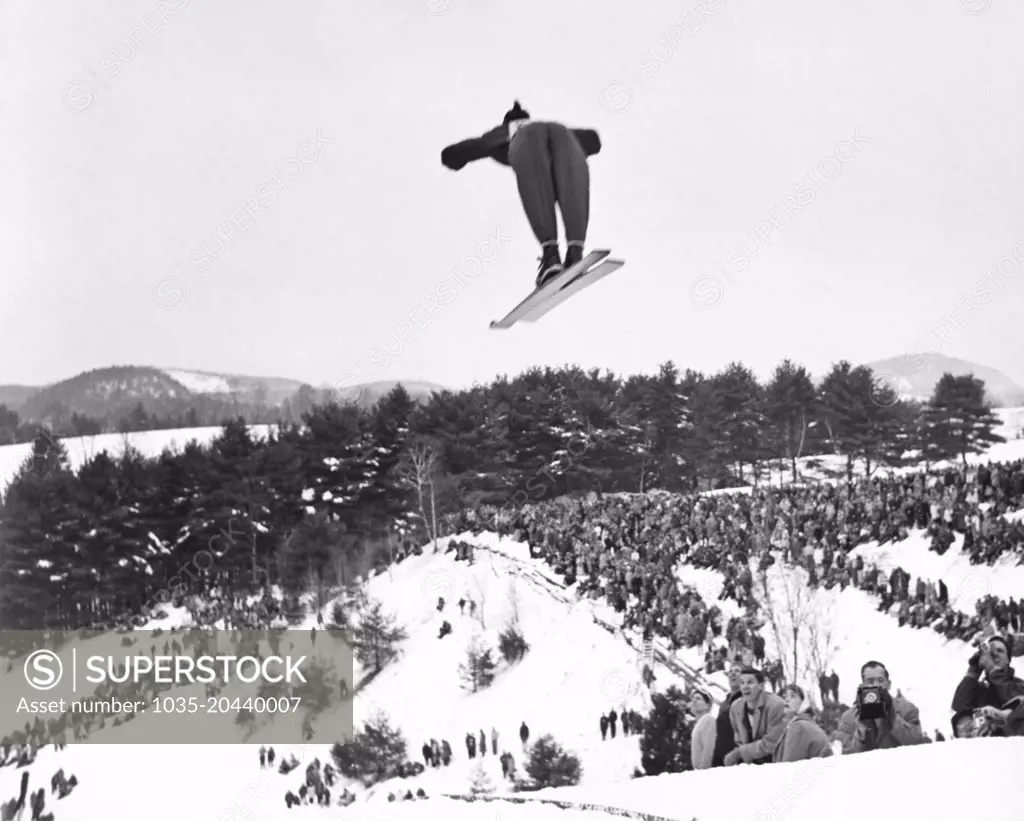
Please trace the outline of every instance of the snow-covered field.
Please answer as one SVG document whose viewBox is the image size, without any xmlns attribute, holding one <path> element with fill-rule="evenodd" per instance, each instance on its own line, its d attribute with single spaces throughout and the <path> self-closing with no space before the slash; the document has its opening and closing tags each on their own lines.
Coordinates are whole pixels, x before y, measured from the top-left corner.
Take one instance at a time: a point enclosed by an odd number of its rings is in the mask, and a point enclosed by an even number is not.
<svg viewBox="0 0 1024 821">
<path fill-rule="evenodd" d="M 182 450 L 191 440 L 207 446 L 223 429 L 218 426 L 138 432 L 125 434 L 103 434 L 92 436 L 60 438 L 67 450 L 72 470 L 78 471 L 85 462 L 104 451 L 114 458 L 124 453 L 126 443 L 146 457 L 156 458 L 167 448 L 176 452 Z M 32 443 L 0 446 L 0 497 L 6 493 L 6 489 L 22 464 L 32 453 Z M 249 427 L 253 437 L 264 438 L 273 425 L 255 425 Z"/>
<path fill-rule="evenodd" d="M 562 809 L 545 801 L 611 807 L 677 821 L 823 821 L 859 821 L 865 817 L 878 821 L 905 821 L 909 817 L 940 819 L 980 818 L 989 821 L 1018 821 L 1024 796 L 1019 777 L 1024 763 L 1024 739 L 985 739 L 786 764 L 719 769 L 624 782 L 552 789 L 529 794 L 522 805 L 503 800 L 470 803 L 432 794 L 428 800 L 389 803 L 382 798 L 345 807 L 303 808 L 315 817 L 358 819 L 441 819 L 448 821 L 566 821 L 576 818 L 614 817 L 600 810 Z M 48 775 L 59 765 L 78 776 L 81 784 L 67 799 L 47 802 L 57 821 L 181 821 L 187 819 L 218 821 L 268 821 L 293 817 L 281 798 L 283 776 L 259 770 L 252 748 L 191 747 L 139 747 L 126 750 L 108 746 L 68 748 L 63 754 L 41 753 L 36 766 Z M 20 772 L 9 767 L 0 769 L 0 795 L 15 793 Z M 301 760 L 310 760 L 316 751 L 299 750 Z M 941 774 L 942 788 L 935 781 Z"/>
</svg>

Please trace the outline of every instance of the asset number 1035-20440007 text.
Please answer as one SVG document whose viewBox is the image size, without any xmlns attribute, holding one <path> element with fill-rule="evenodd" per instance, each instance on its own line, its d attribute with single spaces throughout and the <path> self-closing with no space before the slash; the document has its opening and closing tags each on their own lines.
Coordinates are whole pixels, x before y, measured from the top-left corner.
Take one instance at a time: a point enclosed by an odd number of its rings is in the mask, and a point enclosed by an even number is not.
<svg viewBox="0 0 1024 821">
<path fill-rule="evenodd" d="M 202 700 L 192 697 L 172 697 L 152 698 L 153 712 L 157 714 L 193 714 L 202 712 L 209 714 L 246 712 L 255 713 L 288 713 L 297 711 L 301 702 L 301 697 L 254 697 L 245 698 L 209 697 Z M 205 701 L 205 706 L 200 702 Z"/>
</svg>

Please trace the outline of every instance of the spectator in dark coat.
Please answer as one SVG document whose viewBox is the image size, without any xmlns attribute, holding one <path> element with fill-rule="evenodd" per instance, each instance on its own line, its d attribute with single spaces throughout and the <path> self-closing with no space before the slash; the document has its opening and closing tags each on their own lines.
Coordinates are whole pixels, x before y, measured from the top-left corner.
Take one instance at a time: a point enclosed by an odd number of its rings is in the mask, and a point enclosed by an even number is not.
<svg viewBox="0 0 1024 821">
<path fill-rule="evenodd" d="M 740 673 L 743 665 L 735 664 L 730 667 L 728 674 L 730 692 L 720 705 L 716 721 L 716 732 L 714 752 L 712 758 L 711 767 L 718 767 L 724 766 L 724 757 L 734 749 L 736 745 L 730 717 L 730 710 L 733 703 L 741 697 L 740 688 Z"/>
<path fill-rule="evenodd" d="M 968 671 L 958 686 L 953 698 L 952 707 L 953 711 L 980 710 L 987 720 L 983 734 L 999 736 L 1024 735 L 1024 681 L 1016 677 L 1010 664 L 1011 650 L 1009 642 L 1001 636 L 994 636 L 982 645 L 969 661 Z"/>
</svg>

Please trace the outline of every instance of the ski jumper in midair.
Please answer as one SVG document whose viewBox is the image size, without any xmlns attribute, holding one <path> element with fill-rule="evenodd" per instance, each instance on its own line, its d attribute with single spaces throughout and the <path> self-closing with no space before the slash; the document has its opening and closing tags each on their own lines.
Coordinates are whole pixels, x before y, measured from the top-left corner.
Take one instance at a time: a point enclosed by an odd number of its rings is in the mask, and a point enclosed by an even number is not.
<svg viewBox="0 0 1024 821">
<path fill-rule="evenodd" d="M 469 162 L 489 158 L 512 168 L 516 175 L 519 193 L 530 227 L 543 249 L 536 283 L 538 287 L 564 269 L 559 250 L 555 203 L 559 204 L 566 233 L 567 246 L 564 262 L 566 269 L 582 260 L 589 219 L 589 172 L 587 157 L 599 153 L 601 145 L 597 132 L 584 129 L 569 129 L 560 123 L 530 120 L 529 115 L 516 100 L 513 108 L 506 112 L 502 124 L 479 137 L 459 142 L 444 149 L 441 154 L 442 164 L 453 170 L 460 170 Z"/>
</svg>

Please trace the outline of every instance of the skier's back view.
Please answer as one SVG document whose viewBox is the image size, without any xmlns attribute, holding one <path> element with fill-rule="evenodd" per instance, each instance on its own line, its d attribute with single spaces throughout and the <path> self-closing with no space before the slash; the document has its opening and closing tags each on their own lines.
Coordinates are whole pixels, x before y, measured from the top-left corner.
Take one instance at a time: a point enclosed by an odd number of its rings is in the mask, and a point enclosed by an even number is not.
<svg viewBox="0 0 1024 821">
<path fill-rule="evenodd" d="M 540 267 L 536 282 L 538 287 L 564 269 L 559 251 L 555 202 L 560 207 L 567 237 L 567 248 L 563 264 L 568 268 L 582 260 L 589 219 L 589 170 L 586 157 L 599 153 L 602 144 L 595 130 L 571 129 L 557 122 L 530 120 L 530 116 L 516 100 L 513 108 L 506 113 L 501 124 L 481 136 L 450 145 L 441 152 L 442 164 L 453 170 L 461 170 L 467 163 L 488 157 L 512 168 L 516 175 L 520 197 L 531 228 L 542 248 Z"/>
</svg>

